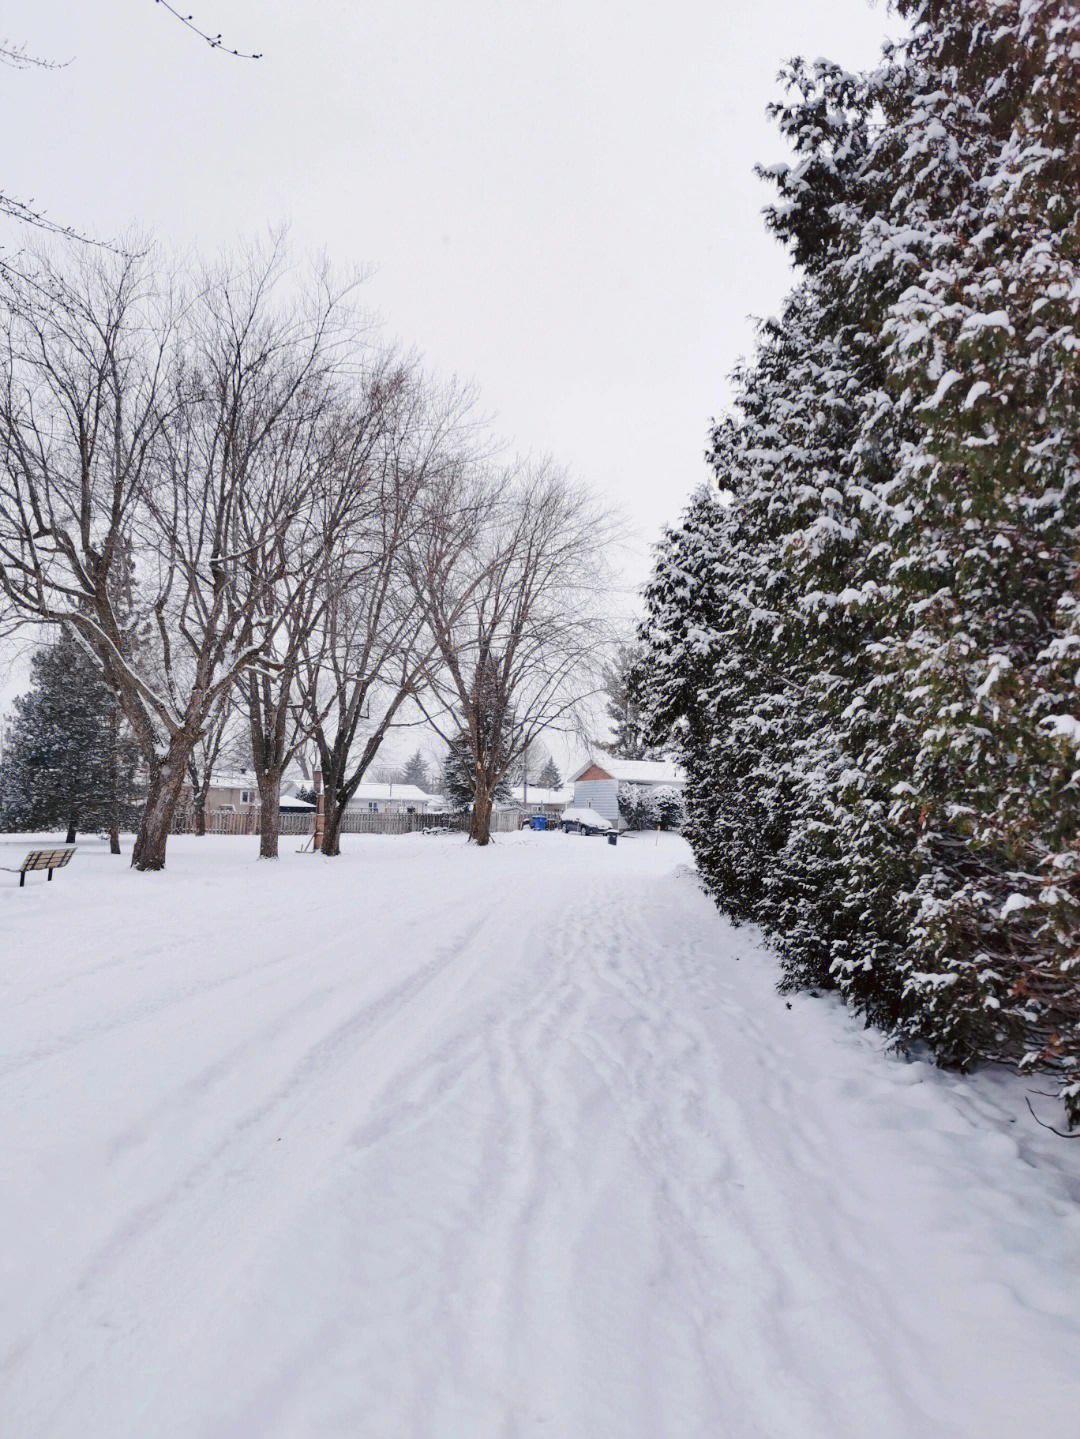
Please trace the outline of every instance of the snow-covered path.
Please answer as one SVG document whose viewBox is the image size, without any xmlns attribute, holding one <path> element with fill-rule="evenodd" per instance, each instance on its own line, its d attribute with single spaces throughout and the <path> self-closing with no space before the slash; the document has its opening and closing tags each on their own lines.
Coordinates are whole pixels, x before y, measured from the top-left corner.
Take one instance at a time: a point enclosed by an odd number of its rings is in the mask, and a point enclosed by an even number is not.
<svg viewBox="0 0 1080 1439">
<path fill-rule="evenodd" d="M 455 839 L 360 840 L 336 863 L 289 853 L 275 866 L 255 863 L 245 840 L 173 841 L 165 876 L 137 876 L 86 850 L 52 886 L 0 886 L 3 955 L 0 1426 L 13 1439 L 158 1439 L 369 1436 L 373 1439 L 869 1439 L 994 1439 L 1072 1432 L 1080 1407 L 1080 1153 L 1016 1117 L 1016 1081 L 982 1075 L 972 1084 L 892 1059 L 832 1003 L 776 996 L 771 959 L 724 922 L 686 874 L 683 842 L 665 837 L 620 842 L 526 834 L 479 853 Z"/>
</svg>

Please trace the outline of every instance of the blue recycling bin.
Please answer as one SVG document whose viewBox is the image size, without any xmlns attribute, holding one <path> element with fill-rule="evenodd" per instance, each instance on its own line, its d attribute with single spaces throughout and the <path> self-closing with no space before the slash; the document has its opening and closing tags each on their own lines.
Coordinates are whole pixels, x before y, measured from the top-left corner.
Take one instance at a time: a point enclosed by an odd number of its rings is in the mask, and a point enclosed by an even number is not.
<svg viewBox="0 0 1080 1439">
<path fill-rule="evenodd" d="M 530 817 L 530 828 L 535 831 L 543 831 L 547 829 L 547 816 L 542 814 L 538 814 Z"/>
</svg>

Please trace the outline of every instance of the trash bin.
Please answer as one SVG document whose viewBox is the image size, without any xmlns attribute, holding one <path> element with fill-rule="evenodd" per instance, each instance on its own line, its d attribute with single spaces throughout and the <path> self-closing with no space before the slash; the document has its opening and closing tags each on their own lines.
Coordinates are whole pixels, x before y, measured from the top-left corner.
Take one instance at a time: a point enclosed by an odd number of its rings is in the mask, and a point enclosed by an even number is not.
<svg viewBox="0 0 1080 1439">
<path fill-rule="evenodd" d="M 607 838 L 609 845 L 615 846 L 617 843 L 617 834 L 614 830 L 608 833 Z"/>
<path fill-rule="evenodd" d="M 542 814 L 538 814 L 530 817 L 530 826 L 533 831 L 544 831 L 547 827 L 547 816 Z"/>
</svg>

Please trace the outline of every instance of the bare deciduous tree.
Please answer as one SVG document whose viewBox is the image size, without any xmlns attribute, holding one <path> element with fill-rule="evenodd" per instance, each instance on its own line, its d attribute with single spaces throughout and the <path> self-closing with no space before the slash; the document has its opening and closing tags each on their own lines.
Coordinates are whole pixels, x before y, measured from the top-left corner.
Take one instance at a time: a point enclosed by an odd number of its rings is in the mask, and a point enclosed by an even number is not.
<svg viewBox="0 0 1080 1439">
<path fill-rule="evenodd" d="M 239 675 L 261 656 L 267 635 L 254 569 L 268 585 L 287 562 L 283 540 L 296 514 L 312 503 L 312 476 L 283 472 L 272 463 L 272 441 L 280 429 L 322 402 L 350 335 L 346 286 L 335 288 L 325 273 L 316 274 L 299 299 L 285 300 L 286 274 L 282 247 L 276 242 L 267 254 L 248 253 L 242 266 L 203 269 L 186 291 L 174 277 L 163 276 L 158 255 L 39 254 L 32 267 L 6 271 L 0 383 L 0 589 L 24 620 L 66 623 L 98 659 L 138 742 L 147 772 L 147 799 L 131 862 L 139 869 L 162 868 L 168 830 L 194 744 Z M 118 566 L 131 561 L 137 609 L 152 622 L 151 638 L 132 655 L 116 600 Z"/>
<path fill-rule="evenodd" d="M 577 728 L 585 707 L 598 690 L 600 668 L 610 640 L 608 607 L 612 590 L 606 556 L 616 534 L 615 520 L 586 492 L 548 464 L 487 477 L 477 484 L 477 523 L 473 540 L 463 554 L 442 553 L 435 535 L 413 574 L 434 653 L 425 677 L 430 700 L 424 704 L 429 721 L 449 744 L 460 746 L 471 758 L 473 796 L 470 835 L 480 846 L 489 843 L 492 804 L 501 781 L 543 730 Z"/>
<path fill-rule="evenodd" d="M 55 221 L 31 203 L 23 201 L 0 191 L 0 216 L 48 234 L 62 236 L 86 244 L 99 245 L 103 242 L 91 240 L 72 227 Z M 53 70 L 65 68 L 71 61 L 56 61 L 29 54 L 25 44 L 0 39 L 0 65 L 22 70 L 31 69 Z M 261 53 L 246 52 L 226 45 L 221 34 L 215 34 L 203 29 L 195 22 L 193 17 L 178 10 L 167 0 L 153 0 L 154 4 L 160 5 L 176 20 L 193 32 L 211 48 L 240 59 L 260 60 Z M 0 259 L 0 270 L 6 267 L 6 262 Z M 102 248 L 112 249 L 116 247 L 106 245 Z"/>
<path fill-rule="evenodd" d="M 337 855 L 344 812 L 387 735 L 425 680 L 434 644 L 425 627 L 423 605 L 411 578 L 417 557 L 437 531 L 449 552 L 460 554 L 465 546 L 467 516 L 460 503 L 459 483 L 465 467 L 461 455 L 470 396 L 453 389 L 437 396 L 415 375 L 397 386 L 376 453 L 368 456 L 363 517 L 327 559 L 323 579 L 324 607 L 321 622 L 307 642 L 299 684 L 306 726 L 318 754 L 325 784 L 326 814 L 322 852 Z"/>
<path fill-rule="evenodd" d="M 374 356 L 367 369 L 351 375 L 347 394 L 333 396 L 325 411 L 302 426 L 288 428 L 281 434 L 276 463 L 310 473 L 315 478 L 314 505 L 296 516 L 283 540 L 286 562 L 272 577 L 260 575 L 257 567 L 267 559 L 261 551 L 253 559 L 253 576 L 266 639 L 262 661 L 249 669 L 243 686 L 250 729 L 254 770 L 260 793 L 260 858 L 277 857 L 282 775 L 293 756 L 311 736 L 311 722 L 322 718 L 317 706 L 320 658 L 342 600 L 340 588 L 363 583 L 371 566 L 360 560 L 356 574 L 349 568 L 378 522 L 386 494 L 378 479 L 388 439 L 398 422 L 402 396 L 411 385 L 407 369 L 387 356 Z M 313 679 L 315 709 L 303 705 L 298 683 L 304 663 Z M 375 563 L 394 558 L 380 550 Z"/>
<path fill-rule="evenodd" d="M 191 813 L 195 835 L 202 837 L 206 835 L 206 809 L 210 788 L 231 728 L 235 724 L 236 716 L 229 693 L 225 693 L 219 700 L 217 707 L 209 716 L 187 759 L 187 776 L 191 789 Z"/>
</svg>

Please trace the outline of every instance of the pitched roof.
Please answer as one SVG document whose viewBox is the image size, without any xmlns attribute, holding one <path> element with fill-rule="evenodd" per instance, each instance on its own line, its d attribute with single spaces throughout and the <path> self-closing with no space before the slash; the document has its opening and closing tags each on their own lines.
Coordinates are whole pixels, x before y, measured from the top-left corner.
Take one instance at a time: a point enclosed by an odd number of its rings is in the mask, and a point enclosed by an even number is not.
<svg viewBox="0 0 1080 1439">
<path fill-rule="evenodd" d="M 554 805 L 571 803 L 573 795 L 572 787 L 567 786 L 556 789 L 547 788 L 529 783 L 524 793 L 522 784 L 513 786 L 511 792 L 512 801 L 519 804 L 524 803 Z"/>
<path fill-rule="evenodd" d="M 628 760 L 597 753 L 572 776 L 575 782 L 589 769 L 595 767 L 602 770 L 619 783 L 666 785 L 681 785 L 685 783 L 685 775 L 672 760 Z"/>
<path fill-rule="evenodd" d="M 253 771 L 243 770 L 231 770 L 222 768 L 214 770 L 211 777 L 210 789 L 248 789 L 255 788 L 257 784 L 256 777 Z"/>
<path fill-rule="evenodd" d="M 399 800 L 412 803 L 428 802 L 436 797 L 410 784 L 394 782 L 360 782 L 352 799 L 359 800 Z"/>
</svg>

